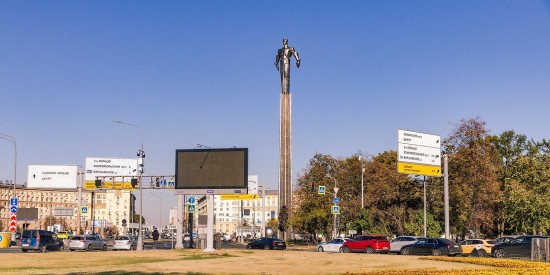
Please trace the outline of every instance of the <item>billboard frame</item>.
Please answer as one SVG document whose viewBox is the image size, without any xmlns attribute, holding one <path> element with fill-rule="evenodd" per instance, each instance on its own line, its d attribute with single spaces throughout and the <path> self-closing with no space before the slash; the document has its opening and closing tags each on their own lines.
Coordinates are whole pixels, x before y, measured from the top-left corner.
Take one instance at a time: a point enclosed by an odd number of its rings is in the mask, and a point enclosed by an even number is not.
<svg viewBox="0 0 550 275">
<path fill-rule="evenodd" d="M 248 148 L 238 148 L 213 148 L 181 149 L 176 149 L 175 172 L 175 193 L 188 195 L 201 194 L 215 195 L 226 194 L 248 194 Z M 207 185 L 202 185 L 183 187 L 178 182 L 181 176 L 179 172 L 180 161 L 178 157 L 180 153 L 198 153 L 201 152 L 206 153 L 205 160 L 208 155 L 213 153 L 232 152 L 243 152 L 244 156 L 243 161 L 243 169 L 242 173 L 243 177 L 242 181 L 242 185 L 221 186 Z"/>
</svg>

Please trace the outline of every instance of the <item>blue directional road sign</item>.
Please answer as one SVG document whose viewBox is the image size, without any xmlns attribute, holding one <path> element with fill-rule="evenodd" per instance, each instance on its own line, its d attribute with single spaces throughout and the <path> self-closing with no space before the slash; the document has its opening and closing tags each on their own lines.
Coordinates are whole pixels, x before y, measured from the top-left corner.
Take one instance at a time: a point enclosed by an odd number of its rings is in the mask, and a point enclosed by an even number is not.
<svg viewBox="0 0 550 275">
<path fill-rule="evenodd" d="M 189 204 L 196 204 L 196 201 L 194 197 L 190 197 L 188 200 Z"/>
<path fill-rule="evenodd" d="M 196 204 L 189 204 L 188 207 L 188 213 L 195 213 L 196 211 Z"/>
<path fill-rule="evenodd" d="M 17 206 L 18 204 L 18 199 L 16 198 L 11 198 L 10 201 L 10 205 L 15 206 L 13 205 Z"/>
<path fill-rule="evenodd" d="M 17 211 L 17 206 L 16 205 L 12 205 L 10 208 L 10 212 L 12 213 L 16 213 Z"/>
<path fill-rule="evenodd" d="M 339 200 L 336 196 L 333 200 L 333 202 L 336 206 L 339 202 Z"/>
<path fill-rule="evenodd" d="M 318 189 L 318 194 L 323 195 L 327 194 L 326 193 L 326 186 L 319 186 Z"/>
<path fill-rule="evenodd" d="M 160 182 L 161 186 L 166 187 L 167 185 L 167 181 L 164 179 L 163 178 Z"/>
</svg>

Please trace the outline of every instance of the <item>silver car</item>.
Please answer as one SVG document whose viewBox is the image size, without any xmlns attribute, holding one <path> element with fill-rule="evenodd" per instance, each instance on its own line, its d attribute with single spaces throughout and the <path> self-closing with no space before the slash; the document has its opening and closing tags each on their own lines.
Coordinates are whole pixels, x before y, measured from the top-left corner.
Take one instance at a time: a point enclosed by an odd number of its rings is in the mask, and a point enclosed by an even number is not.
<svg viewBox="0 0 550 275">
<path fill-rule="evenodd" d="M 317 250 L 319 252 L 342 252 L 341 249 L 342 244 L 346 241 L 350 240 L 352 239 L 346 238 L 336 238 L 327 242 L 321 242 L 318 247 Z"/>
<path fill-rule="evenodd" d="M 137 246 L 137 242 L 135 238 L 127 236 L 116 236 L 114 239 L 113 247 L 112 248 L 114 251 L 119 250 L 136 250 Z"/>
<path fill-rule="evenodd" d="M 423 239 L 424 239 L 424 237 L 412 236 L 399 236 L 390 242 L 390 253 L 400 253 L 401 248 L 405 245 L 413 244 L 417 242 L 418 240 Z"/>
<path fill-rule="evenodd" d="M 102 240 L 101 240 L 99 236 L 89 235 L 78 235 L 80 236 L 75 236 L 70 239 L 69 243 L 69 247 L 70 251 L 79 250 L 85 250 L 90 251 L 94 249 L 96 249 L 106 251 L 107 249 L 107 244 Z"/>
</svg>

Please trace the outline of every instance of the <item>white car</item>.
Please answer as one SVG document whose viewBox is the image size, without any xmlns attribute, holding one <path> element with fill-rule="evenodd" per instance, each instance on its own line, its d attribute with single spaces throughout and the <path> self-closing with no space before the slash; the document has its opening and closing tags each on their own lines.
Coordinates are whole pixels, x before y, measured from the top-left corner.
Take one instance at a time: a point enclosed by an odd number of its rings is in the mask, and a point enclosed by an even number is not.
<svg viewBox="0 0 550 275">
<path fill-rule="evenodd" d="M 317 251 L 320 252 L 341 252 L 340 249 L 343 243 L 346 241 L 351 240 L 347 238 L 336 238 L 332 240 L 331 240 L 328 242 L 321 242 L 318 247 Z"/>
<path fill-rule="evenodd" d="M 135 238 L 126 236 L 116 236 L 114 239 L 113 247 L 112 248 L 114 251 L 119 250 L 136 250 L 137 246 L 137 242 Z"/>
<path fill-rule="evenodd" d="M 423 239 L 425 237 L 411 236 L 399 236 L 397 237 L 391 241 L 390 246 L 390 253 L 400 253 L 401 248 L 405 245 L 412 244 L 416 243 L 419 239 Z"/>
</svg>

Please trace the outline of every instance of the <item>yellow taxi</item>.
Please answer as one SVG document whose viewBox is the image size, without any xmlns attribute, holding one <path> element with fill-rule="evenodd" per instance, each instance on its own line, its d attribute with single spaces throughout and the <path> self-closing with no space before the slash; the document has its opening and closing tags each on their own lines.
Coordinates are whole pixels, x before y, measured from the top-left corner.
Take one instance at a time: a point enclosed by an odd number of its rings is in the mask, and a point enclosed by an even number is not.
<svg viewBox="0 0 550 275">
<path fill-rule="evenodd" d="M 57 237 L 60 239 L 69 239 L 73 237 L 73 233 L 70 231 L 61 231 L 57 233 Z"/>
<path fill-rule="evenodd" d="M 468 255 L 480 257 L 486 257 L 491 254 L 491 250 L 493 246 L 498 243 L 494 240 L 484 239 L 467 239 L 469 240 L 465 240 L 460 243 L 461 246 L 463 251 L 463 255 Z"/>
</svg>

